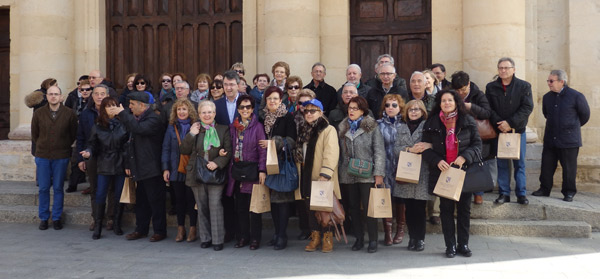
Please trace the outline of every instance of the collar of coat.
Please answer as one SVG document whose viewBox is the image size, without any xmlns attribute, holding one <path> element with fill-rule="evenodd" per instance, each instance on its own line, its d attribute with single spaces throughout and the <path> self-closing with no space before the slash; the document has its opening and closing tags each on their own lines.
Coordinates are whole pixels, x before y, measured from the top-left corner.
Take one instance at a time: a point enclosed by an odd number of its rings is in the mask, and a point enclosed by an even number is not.
<svg viewBox="0 0 600 279">
<path fill-rule="evenodd" d="M 362 130 L 366 133 L 368 133 L 377 128 L 377 123 L 375 119 L 369 115 L 365 115 L 362 121 L 361 121 L 359 129 L 358 129 L 356 134 L 359 134 L 359 131 Z M 339 136 L 342 137 L 346 135 L 350 128 L 350 124 L 348 122 L 348 117 L 345 117 L 339 125 Z"/>
</svg>

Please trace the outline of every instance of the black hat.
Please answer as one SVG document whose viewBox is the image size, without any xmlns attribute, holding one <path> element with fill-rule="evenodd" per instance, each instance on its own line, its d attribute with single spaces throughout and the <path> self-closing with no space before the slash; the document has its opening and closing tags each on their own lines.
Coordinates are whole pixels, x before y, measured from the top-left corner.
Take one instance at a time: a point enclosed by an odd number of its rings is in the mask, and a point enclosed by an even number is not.
<svg viewBox="0 0 600 279">
<path fill-rule="evenodd" d="M 140 91 L 135 91 L 127 95 L 130 100 L 133 100 L 141 102 L 147 104 L 149 104 L 149 100 L 150 98 L 148 94 L 148 93 Z"/>
</svg>

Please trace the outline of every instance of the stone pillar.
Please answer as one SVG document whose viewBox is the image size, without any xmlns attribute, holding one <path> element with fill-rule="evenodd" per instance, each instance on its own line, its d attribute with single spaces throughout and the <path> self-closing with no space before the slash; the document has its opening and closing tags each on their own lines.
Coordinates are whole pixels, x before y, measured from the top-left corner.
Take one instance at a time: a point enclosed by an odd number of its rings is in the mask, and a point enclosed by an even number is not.
<svg viewBox="0 0 600 279">
<path fill-rule="evenodd" d="M 432 54 L 432 62 L 445 64 L 447 75 L 451 75 L 453 72 L 463 68 L 462 56 L 463 50 L 463 34 L 462 27 L 462 0 L 447 0 L 443 1 L 432 1 Z"/>
<path fill-rule="evenodd" d="M 43 80 L 50 77 L 56 78 L 62 89 L 65 98 L 74 81 L 74 68 L 72 28 L 74 24 L 73 15 L 73 0 L 40 1 L 36 0 L 18 0 L 19 14 L 14 16 L 19 18 L 19 33 L 15 35 L 20 44 L 18 60 L 10 67 L 18 67 L 18 72 L 22 73 L 19 79 L 19 90 L 18 95 L 20 100 L 16 100 L 12 102 L 18 102 L 17 111 L 11 111 L 11 117 L 17 118 L 18 127 L 10 127 L 9 139 L 30 139 L 30 123 L 33 110 L 25 106 L 22 98 L 38 88 Z"/>
<path fill-rule="evenodd" d="M 325 81 L 330 85 L 337 89 L 342 84 L 346 81 L 345 73 L 346 68 L 349 64 L 350 52 L 350 30 L 349 21 L 350 9 L 348 0 L 330 0 L 326 1 L 320 1 L 320 60 L 327 68 L 327 74 Z"/>
</svg>

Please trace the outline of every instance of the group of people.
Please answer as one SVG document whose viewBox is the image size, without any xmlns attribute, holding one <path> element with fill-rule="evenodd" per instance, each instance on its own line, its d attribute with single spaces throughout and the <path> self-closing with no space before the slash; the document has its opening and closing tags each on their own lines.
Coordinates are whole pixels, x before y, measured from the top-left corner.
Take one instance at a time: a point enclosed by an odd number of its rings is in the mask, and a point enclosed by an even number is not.
<svg viewBox="0 0 600 279">
<path fill-rule="evenodd" d="M 366 243 L 369 254 L 378 250 L 378 220 L 367 216 L 371 188 L 381 186 L 390 189 L 394 218 L 383 218 L 384 246 L 403 242 L 405 224 L 408 229 L 408 251 L 423 251 L 425 247 L 426 222 L 441 223 L 448 257 L 472 255 L 469 245 L 470 212 L 473 193 L 475 205 L 482 203 L 482 193 L 463 192 L 457 201 L 432 195 L 440 173 L 454 166 L 458 168 L 496 157 L 497 139 L 481 140 L 476 121 L 488 119 L 499 133 L 514 131 L 522 135 L 519 160 L 497 159 L 498 205 L 510 201 L 510 176 L 509 163 L 513 163 L 517 203 L 528 205 L 525 181 L 525 128 L 534 104 L 530 84 L 516 77 L 514 60 L 504 57 L 497 62 L 498 76 L 486 86 L 484 94 L 464 71 L 456 71 L 448 82 L 443 64 L 434 64 L 427 70 L 413 72 L 408 83 L 397 75 L 392 56 L 380 55 L 375 66 L 376 75 L 363 83 L 360 65 L 352 64 L 346 68 L 347 81 L 337 90 L 325 82 L 326 66 L 316 62 L 311 69 L 312 80 L 305 87 L 301 78 L 290 74 L 289 64 L 281 61 L 272 65 L 272 76 L 258 73 L 252 80 L 253 88 L 246 83 L 244 65 L 236 62 L 229 71 L 211 77 L 201 73 L 194 81 L 194 91 L 183 73 L 160 75 L 160 89 L 153 92 L 150 79 L 136 73 L 126 76 L 127 86 L 118 95 L 98 70 L 81 80 L 62 106 L 63 95 L 55 79 L 49 79 L 25 100 L 35 109 L 32 124 L 32 139 L 40 194 L 39 229 L 47 229 L 50 216 L 55 229 L 61 229 L 63 182 L 70 157 L 74 166 L 67 191 L 74 191 L 86 172 L 90 182 L 93 220 L 90 226 L 95 240 L 101 237 L 104 217 L 108 214 L 110 228 L 118 235 L 124 234 L 121 224 L 123 205 L 119 202 L 126 177 L 136 182 L 135 229 L 125 237 L 134 240 L 148 237 L 151 220 L 153 228 L 152 243 L 166 238 L 166 188 L 170 192 L 177 218 L 176 242 L 200 240 L 202 248 L 223 249 L 225 243 L 234 239 L 236 248 L 260 249 L 262 239 L 262 215 L 250 210 L 253 190 L 268 181 L 267 152 L 269 144 L 280 161 L 288 160 L 296 165 L 298 185 L 276 185 L 282 181 L 269 183 L 272 221 L 275 231 L 266 244 L 278 251 L 287 247 L 289 217 L 296 212 L 300 222 L 299 240 L 310 240 L 304 250 L 328 252 L 333 250 L 333 227 L 320 225 L 310 205 L 312 181 L 332 181 L 334 194 L 348 213 L 345 224 L 355 239 L 352 251 L 362 250 Z M 589 108 L 582 94 L 568 87 L 566 72 L 557 69 L 547 78 L 550 90 L 543 98 L 543 111 L 549 123 L 545 131 L 541 186 L 533 195 L 548 196 L 552 187 L 552 176 L 559 160 L 564 170 L 563 193 L 567 202 L 576 194 L 575 181 L 577 151 L 581 144 L 580 128 L 589 118 Z M 397 182 L 395 178 L 400 150 L 423 155 L 418 183 Z M 49 187 L 54 188 L 54 203 L 51 215 L 49 211 Z M 357 164 L 368 167 L 366 173 L 353 171 Z M 363 238 L 366 224 L 368 242 Z M 189 231 L 185 226 L 188 217 Z"/>
</svg>

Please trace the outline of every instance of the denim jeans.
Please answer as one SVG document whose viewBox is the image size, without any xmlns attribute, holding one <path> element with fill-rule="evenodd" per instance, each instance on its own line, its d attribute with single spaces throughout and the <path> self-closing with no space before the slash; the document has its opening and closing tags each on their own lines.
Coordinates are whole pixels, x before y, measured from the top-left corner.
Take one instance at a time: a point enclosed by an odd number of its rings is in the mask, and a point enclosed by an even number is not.
<svg viewBox="0 0 600 279">
<path fill-rule="evenodd" d="M 115 203 L 119 202 L 123 187 L 125 176 L 123 175 L 100 175 L 99 173 L 97 180 L 97 187 L 96 191 L 95 202 L 99 204 L 103 204 L 106 203 L 106 200 L 110 181 L 113 180 L 114 186 Z"/>
<path fill-rule="evenodd" d="M 498 179 L 499 192 L 503 195 L 510 195 L 511 190 L 510 187 L 510 182 L 511 180 L 510 175 L 509 162 L 512 161 L 514 170 L 515 188 L 515 193 L 517 197 L 526 196 L 526 166 L 525 162 L 526 146 L 526 133 L 521 133 L 520 156 L 520 160 L 501 159 L 497 159 Z"/>
<path fill-rule="evenodd" d="M 46 159 L 37 157 L 35 158 L 37 179 L 39 184 L 39 202 L 38 215 L 41 220 L 48 220 L 50 216 L 49 206 L 50 204 L 50 187 L 52 186 L 54 193 L 52 211 L 52 220 L 55 221 L 60 219 L 62 214 L 63 208 L 64 194 L 63 190 L 64 186 L 64 180 L 69 159 L 70 158 L 56 159 Z"/>
</svg>

